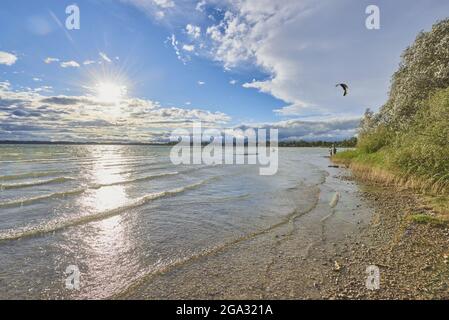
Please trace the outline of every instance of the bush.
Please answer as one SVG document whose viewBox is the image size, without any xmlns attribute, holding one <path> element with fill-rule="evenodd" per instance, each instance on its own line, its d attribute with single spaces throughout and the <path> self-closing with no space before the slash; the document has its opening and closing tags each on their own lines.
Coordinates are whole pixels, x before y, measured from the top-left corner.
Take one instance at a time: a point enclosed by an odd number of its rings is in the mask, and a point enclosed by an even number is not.
<svg viewBox="0 0 449 320">
<path fill-rule="evenodd" d="M 378 151 L 384 147 L 389 145 L 394 137 L 393 132 L 386 126 L 381 125 L 373 130 L 359 136 L 357 147 L 363 152 L 368 153 L 373 153 Z"/>
<path fill-rule="evenodd" d="M 449 88 L 438 91 L 427 100 L 424 107 L 418 112 L 411 127 L 407 132 L 396 139 L 394 149 L 394 161 L 396 165 L 407 173 L 417 175 L 423 176 L 441 184 L 449 184 L 449 146 L 448 142 L 449 136 Z"/>
</svg>

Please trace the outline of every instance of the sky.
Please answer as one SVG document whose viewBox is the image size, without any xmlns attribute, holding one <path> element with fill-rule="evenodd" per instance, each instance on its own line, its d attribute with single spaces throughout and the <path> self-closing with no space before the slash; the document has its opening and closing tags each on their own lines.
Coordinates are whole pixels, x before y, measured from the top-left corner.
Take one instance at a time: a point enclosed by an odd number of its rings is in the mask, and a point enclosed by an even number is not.
<svg viewBox="0 0 449 320">
<path fill-rule="evenodd" d="M 278 128 L 280 140 L 339 140 L 354 136 L 360 118 L 368 107 L 377 111 L 387 100 L 391 75 L 397 70 L 403 50 L 412 43 L 420 31 L 429 30 L 436 21 L 449 17 L 449 0 L 409 1 L 317 0 L 80 0 L 76 2 L 60 0 L 2 0 L 0 6 L 0 140 L 107 141 L 158 142 L 167 140 L 175 128 L 192 126 L 192 122 L 201 121 L 204 127 L 224 128 L 249 127 Z M 370 4 L 379 7 L 380 29 L 366 28 L 367 8 Z M 71 29 L 66 26 L 67 19 L 73 24 L 71 5 L 79 7 L 79 28 Z M 349 95 L 344 97 L 337 83 L 347 83 L 350 88 Z"/>
</svg>

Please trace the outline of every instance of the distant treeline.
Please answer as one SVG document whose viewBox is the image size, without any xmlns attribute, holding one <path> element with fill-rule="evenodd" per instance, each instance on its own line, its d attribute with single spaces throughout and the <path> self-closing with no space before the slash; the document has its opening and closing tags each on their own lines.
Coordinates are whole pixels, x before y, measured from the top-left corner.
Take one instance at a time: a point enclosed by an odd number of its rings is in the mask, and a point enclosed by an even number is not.
<svg viewBox="0 0 449 320">
<path fill-rule="evenodd" d="M 357 139 L 358 138 L 354 137 L 353 138 L 344 140 L 342 141 L 331 142 L 327 141 L 306 141 L 302 140 L 294 141 L 283 141 L 279 142 L 279 146 L 282 147 L 330 147 L 334 145 L 338 147 L 345 148 L 352 148 L 356 146 L 357 144 Z"/>
<path fill-rule="evenodd" d="M 120 142 L 81 142 L 59 141 L 0 141 L 0 144 L 13 145 L 131 145 L 154 146 L 170 146 L 175 145 L 179 142 L 158 143 Z M 323 141 L 305 141 L 301 140 L 295 141 L 282 141 L 278 143 L 279 147 L 330 147 L 333 145 L 344 148 L 351 148 L 357 146 L 357 138 L 354 138 L 349 139 L 335 142 Z M 210 143 L 203 142 L 202 145 L 204 146 Z M 244 145 L 247 145 L 246 141 Z M 268 141 L 268 145 L 270 144 Z"/>
</svg>

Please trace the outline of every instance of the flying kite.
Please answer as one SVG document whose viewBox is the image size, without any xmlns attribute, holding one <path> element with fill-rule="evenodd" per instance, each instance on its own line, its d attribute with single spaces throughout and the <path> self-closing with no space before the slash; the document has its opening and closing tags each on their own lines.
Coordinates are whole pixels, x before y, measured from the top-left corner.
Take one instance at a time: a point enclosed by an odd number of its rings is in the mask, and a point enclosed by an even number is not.
<svg viewBox="0 0 449 320">
<path fill-rule="evenodd" d="M 348 94 L 349 90 L 349 88 L 347 84 L 341 83 L 339 84 L 337 84 L 336 87 L 340 87 L 338 86 L 343 87 L 341 88 L 345 91 L 344 92 L 343 96 L 346 96 Z"/>
</svg>

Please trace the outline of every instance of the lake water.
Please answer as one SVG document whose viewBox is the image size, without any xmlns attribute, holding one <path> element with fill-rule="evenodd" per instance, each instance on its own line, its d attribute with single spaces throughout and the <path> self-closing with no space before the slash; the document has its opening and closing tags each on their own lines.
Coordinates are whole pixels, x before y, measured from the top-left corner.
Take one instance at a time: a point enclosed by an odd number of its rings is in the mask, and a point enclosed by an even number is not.
<svg viewBox="0 0 449 320">
<path fill-rule="evenodd" d="M 206 257 L 243 239 L 254 237 L 281 224 L 296 215 L 308 212 L 317 205 L 317 196 L 325 204 L 332 200 L 335 190 L 323 184 L 329 175 L 327 149 L 311 148 L 280 148 L 279 171 L 275 176 L 260 176 L 258 166 L 240 165 L 198 166 L 174 166 L 169 159 L 170 148 L 162 146 L 96 146 L 2 145 L 0 151 L 0 299 L 23 298 L 106 298 L 119 295 L 149 275 L 161 273 L 198 257 Z M 66 268 L 71 265 L 76 266 L 81 274 L 79 291 L 66 289 Z M 334 208 L 324 206 L 319 217 L 326 217 Z"/>
</svg>

